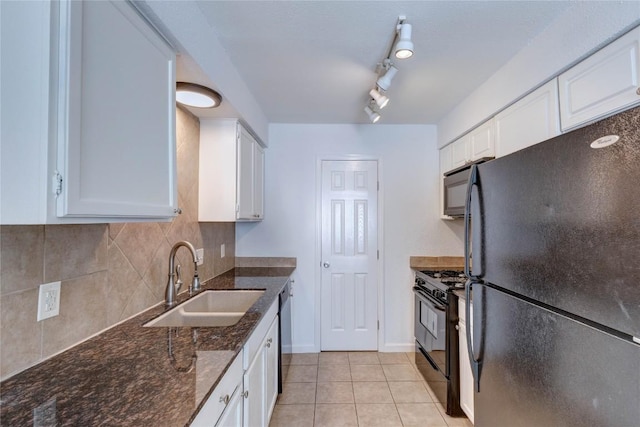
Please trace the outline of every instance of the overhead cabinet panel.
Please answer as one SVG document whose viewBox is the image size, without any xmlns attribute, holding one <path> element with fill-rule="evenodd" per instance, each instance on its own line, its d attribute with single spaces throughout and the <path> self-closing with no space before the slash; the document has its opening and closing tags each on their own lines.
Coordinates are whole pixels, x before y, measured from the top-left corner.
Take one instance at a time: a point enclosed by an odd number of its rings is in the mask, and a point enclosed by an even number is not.
<svg viewBox="0 0 640 427">
<path fill-rule="evenodd" d="M 58 100 L 58 169 L 61 174 L 63 196 L 58 199 L 58 216 L 120 216 L 173 217 L 176 205 L 175 146 L 175 64 L 173 51 L 126 2 L 102 2 L 62 2 L 60 14 L 60 84 L 61 90 Z"/>
<path fill-rule="evenodd" d="M 208 222 L 258 221 L 263 219 L 264 171 L 264 150 L 260 143 L 235 119 L 202 119 L 200 127 L 199 206 L 199 221 Z"/>
<path fill-rule="evenodd" d="M 501 157 L 558 135 L 560 132 L 557 79 L 553 79 L 503 111 L 495 116 L 496 132 L 496 157 Z"/>
<path fill-rule="evenodd" d="M 640 102 L 640 26 L 594 54 L 559 76 L 561 115 L 562 130 L 564 131 L 628 107 L 633 104 Z"/>
<path fill-rule="evenodd" d="M 2 110 L 1 224 L 39 224 L 169 220 L 174 217 L 177 204 L 175 133 L 175 54 L 160 35 L 142 18 L 128 1 L 66 1 L 56 2 L 1 2 Z"/>
</svg>

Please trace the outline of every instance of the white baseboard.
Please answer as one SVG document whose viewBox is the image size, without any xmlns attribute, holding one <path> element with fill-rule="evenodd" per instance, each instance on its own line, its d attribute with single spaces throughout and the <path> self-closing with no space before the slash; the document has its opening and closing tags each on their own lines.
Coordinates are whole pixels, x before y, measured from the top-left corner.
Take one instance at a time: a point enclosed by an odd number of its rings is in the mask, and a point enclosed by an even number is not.
<svg viewBox="0 0 640 427">
<path fill-rule="evenodd" d="M 399 344 L 395 343 L 397 344 L 384 344 L 380 346 L 378 351 L 381 352 L 415 352 L 415 343 L 403 344 Z"/>
<path fill-rule="evenodd" d="M 292 353 L 317 353 L 321 350 L 317 348 L 312 344 L 307 344 L 305 345 L 292 345 Z"/>
</svg>

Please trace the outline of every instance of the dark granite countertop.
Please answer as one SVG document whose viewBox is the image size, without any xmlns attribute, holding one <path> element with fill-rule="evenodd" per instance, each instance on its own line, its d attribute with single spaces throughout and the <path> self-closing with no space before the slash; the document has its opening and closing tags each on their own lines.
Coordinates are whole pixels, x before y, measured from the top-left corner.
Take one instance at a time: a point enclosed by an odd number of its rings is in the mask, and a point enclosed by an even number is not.
<svg viewBox="0 0 640 427">
<path fill-rule="evenodd" d="M 9 426 L 180 426 L 189 424 L 265 313 L 275 300 L 294 269 L 287 267 L 265 268 L 244 267 L 232 270 L 204 283 L 202 289 L 266 289 L 265 293 L 247 312 L 235 326 L 204 328 L 153 328 L 146 328 L 141 325 L 165 311 L 163 305 L 156 306 L 66 351 L 0 383 L 0 423 Z M 168 356 L 168 342 L 170 336 L 175 360 Z M 184 292 L 178 299 L 179 303 L 189 298 Z"/>
</svg>

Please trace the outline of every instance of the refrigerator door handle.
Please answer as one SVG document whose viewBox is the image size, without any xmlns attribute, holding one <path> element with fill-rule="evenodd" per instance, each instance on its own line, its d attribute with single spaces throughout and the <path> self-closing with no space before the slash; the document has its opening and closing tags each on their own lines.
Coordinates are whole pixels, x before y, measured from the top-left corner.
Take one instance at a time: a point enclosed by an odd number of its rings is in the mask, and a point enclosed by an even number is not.
<svg viewBox="0 0 640 427">
<path fill-rule="evenodd" d="M 471 317 L 471 291 L 474 283 L 480 284 L 470 279 L 465 284 L 465 294 L 467 303 L 465 305 L 465 317 L 467 325 L 466 332 L 466 337 L 468 354 L 475 386 L 476 392 L 480 393 L 480 384 L 481 358 L 476 359 L 473 347 L 473 323 Z M 479 337 L 482 337 L 482 333 L 480 333 Z M 480 307 L 476 307 L 477 310 Z M 482 316 L 478 317 L 482 319 Z"/>
<path fill-rule="evenodd" d="M 469 279 L 479 280 L 480 276 L 472 276 L 471 267 L 471 256 L 470 233 L 470 229 L 471 213 L 470 213 L 472 198 L 472 190 L 474 186 L 479 188 L 480 186 L 477 176 L 477 165 L 473 164 L 471 167 L 471 171 L 469 175 L 465 204 L 464 225 L 464 273 Z M 480 259 L 479 254 L 476 254 L 477 259 Z"/>
</svg>

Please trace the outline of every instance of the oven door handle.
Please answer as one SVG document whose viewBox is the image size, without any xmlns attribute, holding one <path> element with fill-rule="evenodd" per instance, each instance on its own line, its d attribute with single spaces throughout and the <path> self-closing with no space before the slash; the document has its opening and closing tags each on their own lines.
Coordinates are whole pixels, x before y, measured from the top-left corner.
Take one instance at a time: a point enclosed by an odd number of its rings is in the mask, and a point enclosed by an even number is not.
<svg viewBox="0 0 640 427">
<path fill-rule="evenodd" d="M 471 316 L 471 293 L 473 285 L 476 284 L 480 285 L 482 284 L 470 279 L 465 284 L 466 305 L 465 305 L 466 333 L 467 349 L 476 391 L 476 392 L 480 393 L 480 377 L 482 365 L 481 355 L 473 347 L 473 340 L 474 332 L 472 326 L 473 324 Z M 478 325 L 476 321 L 475 326 L 480 326 L 478 335 L 482 340 L 482 324 Z M 483 302 L 479 301 L 475 309 L 477 315 L 478 311 Z M 477 317 L 482 323 L 482 313 Z M 476 359 L 476 353 L 478 353 L 478 357 Z M 480 348 L 482 345 L 480 342 Z"/>
<path fill-rule="evenodd" d="M 446 311 L 446 306 L 443 305 L 436 300 L 432 297 L 423 291 L 418 287 L 414 287 L 413 289 L 417 296 L 426 302 L 433 308 L 436 310 L 441 311 Z"/>
</svg>

